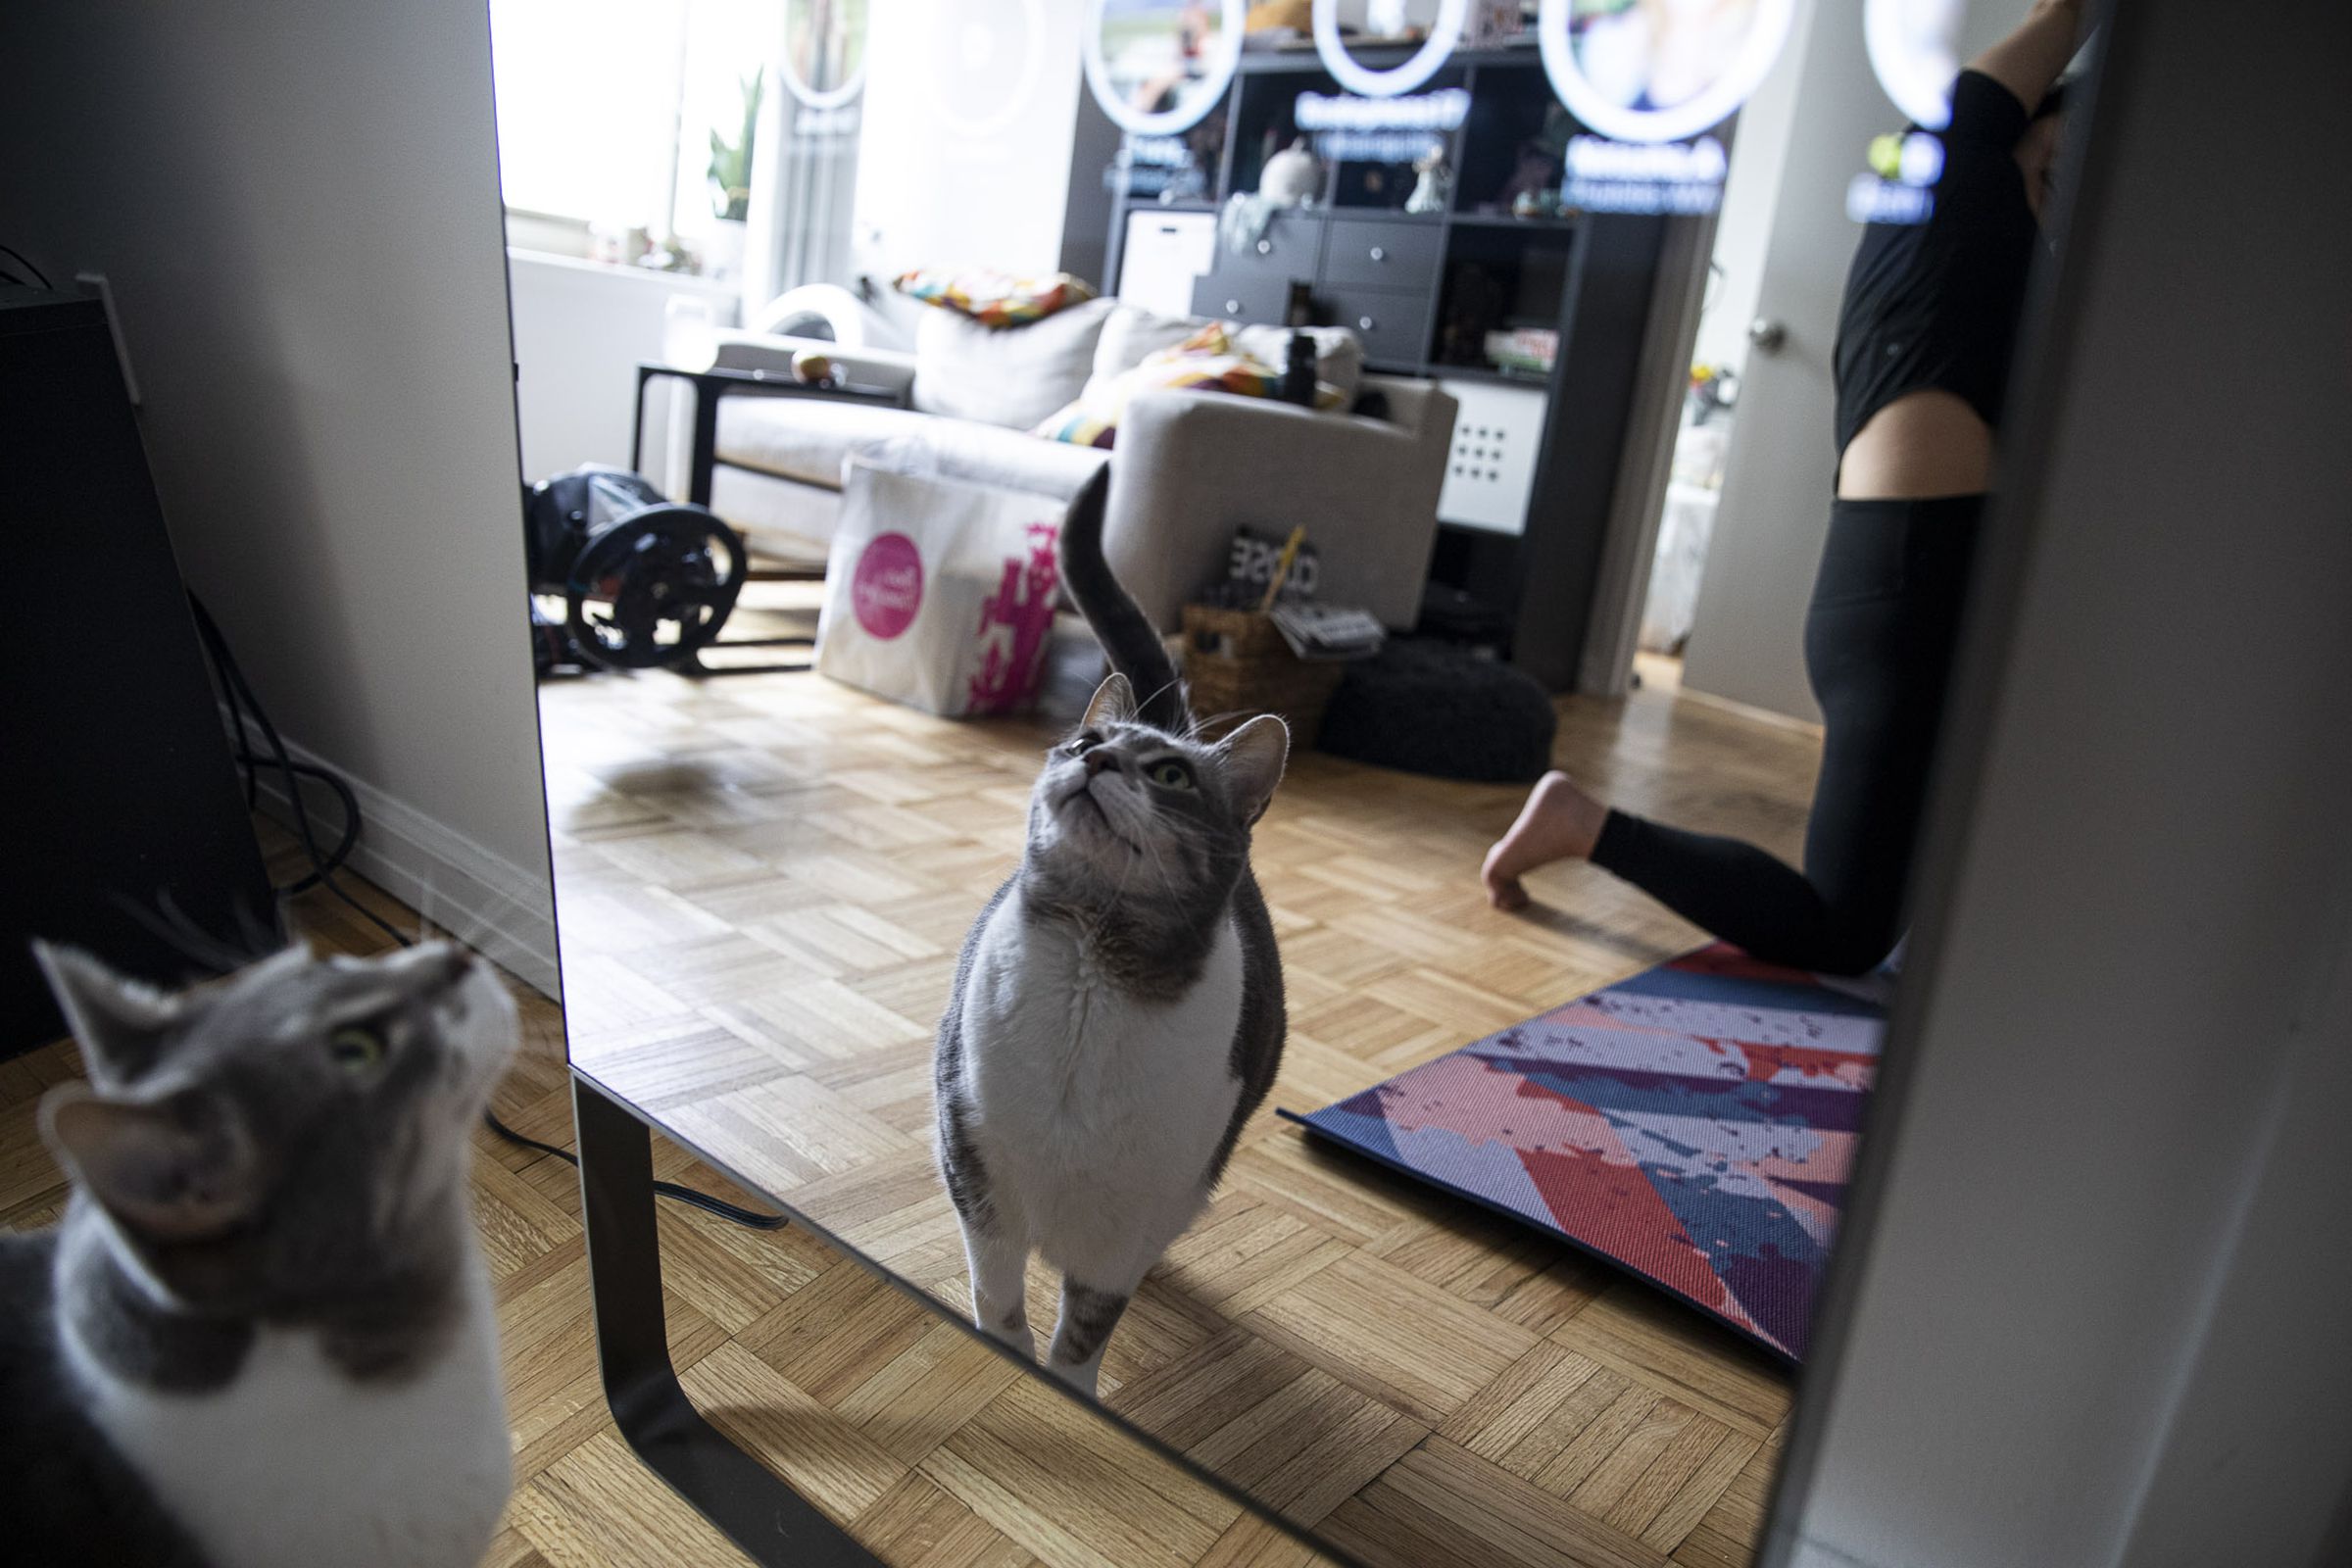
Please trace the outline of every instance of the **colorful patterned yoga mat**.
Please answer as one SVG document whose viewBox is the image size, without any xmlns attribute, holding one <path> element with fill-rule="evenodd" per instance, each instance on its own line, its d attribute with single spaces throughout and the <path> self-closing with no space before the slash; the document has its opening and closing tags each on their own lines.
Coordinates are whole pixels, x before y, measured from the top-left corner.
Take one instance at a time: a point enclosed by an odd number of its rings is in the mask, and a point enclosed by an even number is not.
<svg viewBox="0 0 2352 1568">
<path fill-rule="evenodd" d="M 1843 980 L 1763 964 L 1725 945 L 1700 950 L 1470 1045 L 1311 1115 L 1281 1114 L 1400 1171 L 1551 1232 L 1678 1296 L 1792 1361 L 1804 1357 L 1814 1296 L 1837 1225 L 1885 1023 L 1887 979 Z"/>
</svg>

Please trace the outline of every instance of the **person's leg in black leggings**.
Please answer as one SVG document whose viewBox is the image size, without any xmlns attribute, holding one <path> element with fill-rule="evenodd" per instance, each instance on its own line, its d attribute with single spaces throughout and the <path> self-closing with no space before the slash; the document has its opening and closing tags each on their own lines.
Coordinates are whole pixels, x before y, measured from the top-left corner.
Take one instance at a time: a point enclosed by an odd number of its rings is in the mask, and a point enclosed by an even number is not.
<svg viewBox="0 0 2352 1568">
<path fill-rule="evenodd" d="M 1862 973 L 1885 958 L 1900 933 L 1910 861 L 1931 772 L 1982 497 L 1920 502 L 1838 502 L 1806 628 L 1807 667 L 1826 721 L 1823 763 L 1809 819 L 1802 872 L 1750 843 L 1667 826 L 1612 809 L 1603 817 L 1589 858 L 1718 936 L 1768 961 L 1828 972 Z"/>
</svg>

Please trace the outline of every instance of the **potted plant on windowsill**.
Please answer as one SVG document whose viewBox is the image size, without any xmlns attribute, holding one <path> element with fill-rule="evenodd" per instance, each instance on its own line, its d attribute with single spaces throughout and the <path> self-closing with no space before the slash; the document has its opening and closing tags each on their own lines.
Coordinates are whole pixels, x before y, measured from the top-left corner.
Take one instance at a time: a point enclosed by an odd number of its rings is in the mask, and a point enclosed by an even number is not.
<svg viewBox="0 0 2352 1568">
<path fill-rule="evenodd" d="M 706 275 L 730 280 L 740 276 L 745 257 L 750 185 L 759 115 L 763 89 L 763 72 L 757 71 L 743 80 L 743 116 L 739 138 L 729 142 L 715 127 L 710 132 L 710 154 L 709 176 L 714 220 L 704 266 Z"/>
</svg>

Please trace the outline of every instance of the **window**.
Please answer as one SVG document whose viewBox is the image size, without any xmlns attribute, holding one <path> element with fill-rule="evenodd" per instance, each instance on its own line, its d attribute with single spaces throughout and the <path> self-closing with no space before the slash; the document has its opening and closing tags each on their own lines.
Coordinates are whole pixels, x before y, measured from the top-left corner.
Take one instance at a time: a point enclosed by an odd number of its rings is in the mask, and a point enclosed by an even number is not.
<svg viewBox="0 0 2352 1568">
<path fill-rule="evenodd" d="M 510 210 L 552 217 L 615 234 L 642 227 L 652 236 L 707 237 L 715 220 L 709 178 L 711 131 L 732 142 L 743 134 L 745 80 L 758 74 L 768 92 L 776 90 L 766 64 L 777 52 L 782 30 L 782 0 L 490 0 L 503 195 Z"/>
</svg>

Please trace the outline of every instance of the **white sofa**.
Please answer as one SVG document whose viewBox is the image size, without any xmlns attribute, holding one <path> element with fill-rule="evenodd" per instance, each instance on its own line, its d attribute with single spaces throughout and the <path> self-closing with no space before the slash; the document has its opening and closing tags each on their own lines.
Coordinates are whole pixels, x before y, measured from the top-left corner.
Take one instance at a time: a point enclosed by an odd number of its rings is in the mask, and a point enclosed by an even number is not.
<svg viewBox="0 0 2352 1568">
<path fill-rule="evenodd" d="M 1104 544 L 1113 568 L 1163 631 L 1177 628 L 1182 605 L 1221 574 L 1234 529 L 1247 524 L 1278 538 L 1302 522 L 1321 555 L 1321 597 L 1328 603 L 1363 606 L 1392 627 L 1409 627 L 1419 614 L 1456 403 L 1432 383 L 1360 375 L 1360 348 L 1344 329 L 1318 329 L 1323 378 L 1386 397 L 1385 417 L 1316 412 L 1274 401 L 1216 393 L 1157 390 L 1136 398 L 1121 420 L 1115 454 L 1033 436 L 1028 428 L 1077 396 L 1091 375 L 1112 375 L 1203 324 L 1099 300 L 1019 328 L 990 331 L 943 310 L 926 311 L 912 354 L 863 350 L 756 333 L 722 333 L 713 363 L 720 368 L 787 373 L 795 351 L 811 347 L 832 354 L 853 384 L 902 394 L 906 406 L 799 397 L 729 396 L 719 407 L 711 504 L 764 555 L 821 558 L 837 521 L 843 462 L 858 448 L 896 437 L 918 434 L 936 453 L 945 473 L 1066 500 L 1107 460 L 1114 460 Z M 1284 333 L 1251 327 L 1250 350 L 1279 364 Z"/>
</svg>

